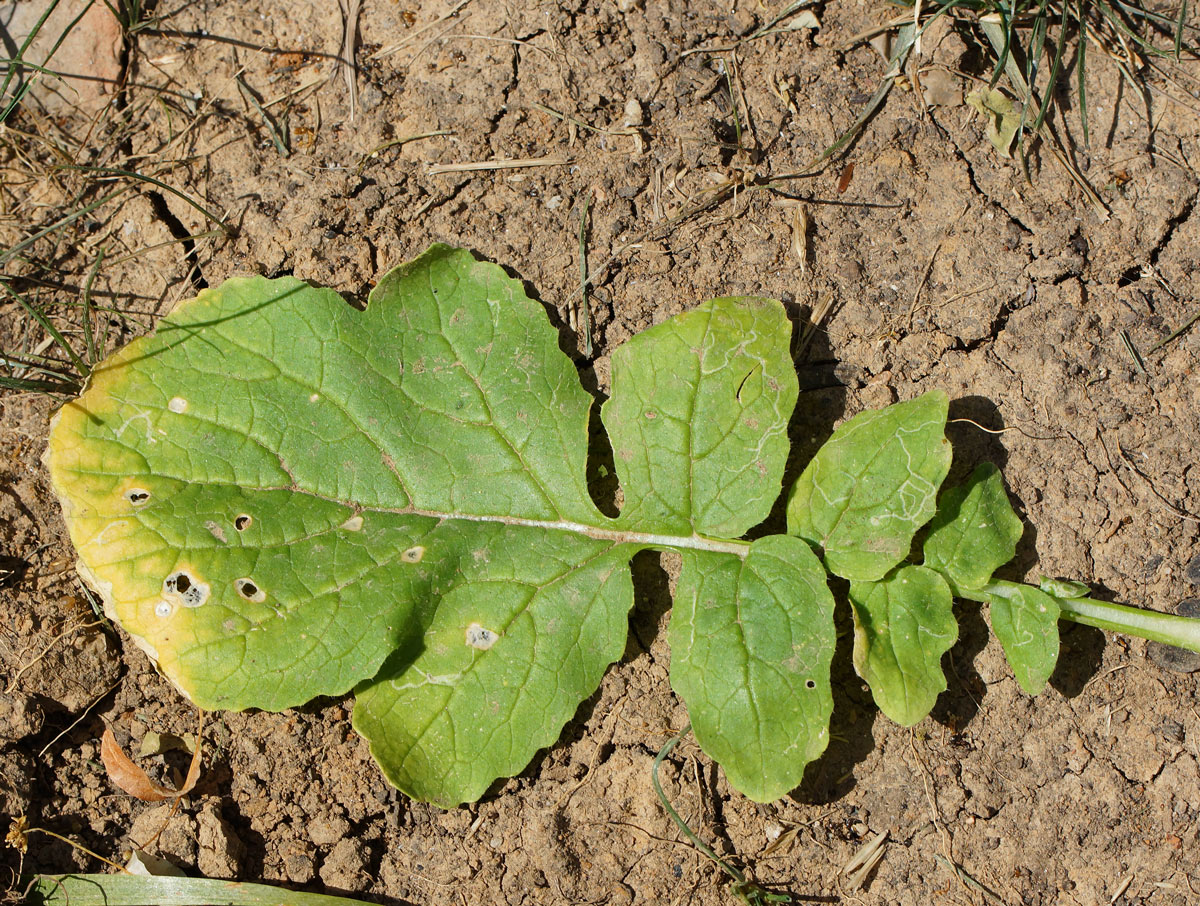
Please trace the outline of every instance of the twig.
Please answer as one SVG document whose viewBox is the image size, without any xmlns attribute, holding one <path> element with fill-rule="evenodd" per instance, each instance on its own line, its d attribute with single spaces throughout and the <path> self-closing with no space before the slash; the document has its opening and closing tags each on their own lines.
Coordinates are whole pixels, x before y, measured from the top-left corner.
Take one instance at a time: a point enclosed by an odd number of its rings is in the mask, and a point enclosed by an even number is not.
<svg viewBox="0 0 1200 906">
<path fill-rule="evenodd" d="M 80 624 L 55 636 L 34 659 L 20 668 L 12 678 L 5 689 L 5 694 L 11 694 L 15 689 L 21 677 L 30 669 L 42 660 L 63 639 L 68 638 L 81 630 L 99 625 L 104 621 L 97 621 L 85 624 Z"/>
<path fill-rule="evenodd" d="M 571 798 L 574 794 L 594 777 L 596 765 L 603 749 L 610 744 L 614 738 L 623 704 L 614 710 L 613 717 L 609 730 L 605 738 L 597 742 L 585 774 L 572 788 L 563 794 L 556 804 L 556 809 L 561 809 Z"/>
<path fill-rule="evenodd" d="M 369 162 L 377 157 L 380 153 L 391 148 L 402 146 L 411 142 L 431 137 L 451 135 L 455 133 L 448 130 L 439 130 L 430 132 L 406 136 L 385 142 L 364 154 L 356 168 L 355 173 L 360 175 Z"/>
<path fill-rule="evenodd" d="M 85 719 L 94 707 L 98 704 L 118 686 L 122 680 L 119 677 L 115 682 L 96 697 L 84 710 L 79 717 L 57 735 L 39 751 L 37 758 L 40 760 L 61 738 L 72 730 L 81 722 Z"/>
</svg>

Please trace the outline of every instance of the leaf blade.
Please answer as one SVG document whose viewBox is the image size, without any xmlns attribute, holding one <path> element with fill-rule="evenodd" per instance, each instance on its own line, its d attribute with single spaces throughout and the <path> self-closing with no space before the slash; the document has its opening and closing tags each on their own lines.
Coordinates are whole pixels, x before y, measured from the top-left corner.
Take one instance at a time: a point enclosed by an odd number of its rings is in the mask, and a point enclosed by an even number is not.
<svg viewBox="0 0 1200 906">
<path fill-rule="evenodd" d="M 626 616 L 633 600 L 628 561 L 635 549 L 562 533 L 537 535 L 501 526 L 486 526 L 479 528 L 471 563 L 461 563 L 461 579 L 440 595 L 435 611 L 424 615 L 425 629 L 408 642 L 378 676 L 358 688 L 353 725 L 371 744 L 372 753 L 391 783 L 412 796 L 448 807 L 480 797 L 496 777 L 514 775 L 526 766 L 538 750 L 553 743 L 582 700 L 596 690 L 606 668 L 622 654 L 627 631 Z M 543 565 L 539 574 L 531 575 L 528 565 L 534 557 Z"/>
<path fill-rule="evenodd" d="M 790 491 L 787 510 L 788 531 L 822 549 L 828 570 L 852 581 L 877 581 L 908 555 L 913 535 L 934 514 L 937 489 L 948 472 L 952 450 L 943 434 L 949 401 L 942 391 L 934 391 L 882 410 L 861 413 L 839 427 L 806 467 Z"/>
<path fill-rule="evenodd" d="M 671 685 L 687 704 L 696 738 L 705 752 L 721 763 L 731 784 L 755 801 L 766 802 L 782 797 L 801 782 L 805 766 L 823 752 L 828 742 L 828 723 L 832 708 L 830 665 L 834 648 L 833 601 L 819 560 L 802 540 L 777 534 L 754 541 L 744 561 L 725 554 L 686 552 L 668 632 L 671 649 Z"/>
<path fill-rule="evenodd" d="M 923 566 L 905 565 L 894 571 L 882 580 L 851 583 L 850 600 L 855 620 L 854 663 L 857 672 L 868 682 L 875 702 L 886 715 L 901 725 L 911 726 L 927 716 L 947 683 L 939 661 L 957 640 L 958 626 L 952 611 L 953 601 L 949 586 L 939 574 Z"/>
<path fill-rule="evenodd" d="M 1060 609 L 1059 603 L 1052 595 L 1032 586 L 1007 584 L 1002 587 L 987 588 L 985 593 L 990 606 L 991 625 L 1003 648 L 1007 659 L 1022 689 L 1035 697 L 1045 686 L 1056 666 L 1060 647 L 1058 624 Z"/>
<path fill-rule="evenodd" d="M 423 590 L 401 558 L 444 516 L 561 519 L 565 514 L 602 522 L 585 489 L 586 426 L 589 401 L 541 308 L 497 266 L 478 262 L 468 252 L 437 246 L 380 281 L 367 312 L 356 312 L 335 293 L 291 279 L 235 278 L 177 307 L 153 336 L 136 340 L 97 368 L 85 395 L 61 409 L 53 425 L 47 462 L 84 570 L 110 612 L 185 693 L 205 707 L 289 707 L 321 694 L 342 694 L 379 669 Z M 204 599 L 184 601 L 166 589 L 168 578 L 181 575 Z M 386 582 L 396 583 L 399 593 L 381 608 L 367 586 Z"/>
<path fill-rule="evenodd" d="M 964 485 L 944 491 L 923 546 L 925 565 L 942 573 L 956 586 L 965 589 L 979 589 L 987 583 L 995 570 L 1012 559 L 1023 532 L 1023 525 L 1009 502 L 999 470 L 993 463 L 979 465 Z"/>
<path fill-rule="evenodd" d="M 619 522 L 671 533 L 738 537 L 765 518 L 779 491 L 788 448 L 786 429 L 798 392 L 798 382 L 788 354 L 791 325 L 778 301 L 721 297 L 645 331 L 619 348 L 612 356 L 612 395 L 602 408 L 627 502 Z"/>
</svg>

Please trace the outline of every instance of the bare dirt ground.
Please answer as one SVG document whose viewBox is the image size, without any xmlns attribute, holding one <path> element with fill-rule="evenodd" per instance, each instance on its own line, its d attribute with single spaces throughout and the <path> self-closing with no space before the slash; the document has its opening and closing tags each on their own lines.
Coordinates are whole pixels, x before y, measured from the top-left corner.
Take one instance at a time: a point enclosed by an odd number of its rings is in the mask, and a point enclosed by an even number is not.
<svg viewBox="0 0 1200 906">
<path fill-rule="evenodd" d="M 510 267 L 568 324 L 579 280 L 579 219 L 589 199 L 588 256 L 593 271 L 635 238 L 599 277 L 589 299 L 594 355 L 577 359 L 603 392 L 609 353 L 634 333 L 717 294 L 782 297 L 801 319 L 822 303 L 833 309 L 799 364 L 802 392 L 795 436 L 803 458 L 846 416 L 939 387 L 952 396 L 951 414 L 1006 433 L 986 434 L 964 421 L 951 425 L 957 478 L 986 458 L 999 463 L 1029 527 L 1011 577 L 1073 576 L 1115 600 L 1166 610 L 1200 593 L 1200 327 L 1155 346 L 1195 311 L 1200 265 L 1196 103 L 1182 93 L 1198 71 L 1185 61 L 1174 84 L 1148 69 L 1142 98 L 1102 53 L 1089 51 L 1090 144 L 1084 145 L 1071 92 L 1053 126 L 1111 214 L 1095 209 L 1041 146 L 1030 157 L 1032 182 L 991 148 L 982 118 L 967 105 L 927 106 L 907 79 L 842 157 L 817 175 L 778 187 L 806 203 L 807 227 L 795 202 L 748 184 L 802 169 L 852 123 L 884 71 L 879 54 L 851 37 L 896 12 L 855 0 L 818 3 L 820 26 L 733 43 L 770 21 L 775 7 L 752 2 L 584 0 L 567 4 L 364 0 L 358 17 L 355 79 L 339 66 L 344 22 L 336 4 L 254 4 L 201 0 L 132 35 L 123 91 L 89 123 L 25 111 L 8 127 L 63 141 L 83 164 L 142 171 L 192 196 L 236 230 L 186 240 L 215 226 L 177 196 L 142 184 L 4 266 L 17 287 L 68 317 L 101 247 L 106 251 L 93 288 L 111 348 L 144 331 L 175 302 L 234 273 L 293 274 L 360 300 L 387 268 L 443 240 Z M 652 559 L 642 565 L 629 649 L 551 749 L 473 806 L 447 811 L 406 800 L 387 786 L 348 722 L 349 701 L 324 699 L 285 713 L 222 713 L 209 718 L 202 780 L 179 812 L 134 801 L 112 786 L 99 763 L 98 740 L 106 723 L 135 754 L 147 733 L 194 733 L 196 713 L 119 630 L 97 619 L 72 568 L 73 556 L 40 459 L 54 400 L 12 392 L 0 397 L 0 821 L 20 814 L 111 859 L 156 837 L 150 848 L 197 874 L 269 882 L 393 903 L 730 903 L 724 877 L 683 838 L 661 809 L 649 781 L 653 756 L 687 720 L 667 681 L 665 572 Z M 1065 624 L 1060 668 L 1038 699 L 1022 694 L 975 604 L 963 607 L 961 640 L 945 660 L 950 685 L 931 717 L 910 732 L 880 716 L 849 664 L 848 616 L 843 615 L 832 745 L 791 796 L 762 808 L 729 790 L 718 768 L 687 742 L 663 766 L 667 793 L 701 836 L 764 883 L 810 903 L 1200 904 L 1200 690 L 1151 645 Z M 0 132 L 0 246 L 7 248 L 69 211 L 79 174 L 55 169 L 48 149 Z M 928 32 L 919 64 L 965 90 L 988 75 L 969 24 Z M 25 872 L 101 870 L 98 861 L 47 836 L 31 836 Z M 880 867 L 855 891 L 839 872 L 874 833 L 889 836 Z M 30 350 L 44 334 L 5 302 L 0 347 Z M 730 179 L 748 188 L 680 223 L 671 220 Z M 141 759 L 166 779 L 187 767 L 183 752 Z M 500 159 L 539 166 L 438 171 L 439 167 Z"/>
</svg>

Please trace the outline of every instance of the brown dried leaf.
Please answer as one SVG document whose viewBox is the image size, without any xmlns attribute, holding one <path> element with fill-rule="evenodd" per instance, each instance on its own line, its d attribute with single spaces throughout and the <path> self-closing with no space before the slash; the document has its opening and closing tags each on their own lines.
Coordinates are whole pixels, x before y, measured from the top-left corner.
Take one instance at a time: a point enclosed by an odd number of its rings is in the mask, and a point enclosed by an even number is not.
<svg viewBox="0 0 1200 906">
<path fill-rule="evenodd" d="M 110 778 L 119 788 L 142 801 L 153 802 L 178 799 L 190 792 L 198 780 L 199 776 L 201 754 L 200 733 L 197 734 L 197 742 L 184 784 L 179 790 L 174 790 L 150 779 L 148 775 L 128 757 L 116 741 L 111 728 L 106 728 L 101 741 L 101 759 Z"/>
</svg>

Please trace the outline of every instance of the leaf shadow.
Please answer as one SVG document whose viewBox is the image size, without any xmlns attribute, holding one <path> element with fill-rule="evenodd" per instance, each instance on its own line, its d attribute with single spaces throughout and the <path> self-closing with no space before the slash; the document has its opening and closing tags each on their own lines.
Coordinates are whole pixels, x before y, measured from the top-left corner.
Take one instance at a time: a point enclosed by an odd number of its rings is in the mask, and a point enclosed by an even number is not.
<svg viewBox="0 0 1200 906">
<path fill-rule="evenodd" d="M 831 803 L 847 795 L 855 786 L 853 768 L 866 759 L 875 748 L 872 726 L 879 713 L 864 682 L 857 676 L 852 663 L 853 639 L 853 622 L 847 596 L 848 586 L 843 580 L 831 578 L 836 601 L 835 618 L 837 642 L 831 667 L 833 694 L 833 709 L 829 731 L 829 743 L 823 754 L 807 766 L 801 784 L 789 795 L 794 801 L 820 805 Z"/>
<path fill-rule="evenodd" d="M 942 658 L 943 673 L 947 678 L 947 688 L 938 697 L 930 715 L 936 721 L 954 732 L 960 731 L 976 716 L 987 693 L 987 685 L 975 665 L 975 660 L 988 643 L 991 633 L 978 604 L 955 599 L 954 612 L 958 628 L 958 637 L 954 645 Z"/>
<path fill-rule="evenodd" d="M 994 402 L 986 397 L 971 395 L 952 399 L 949 405 L 946 435 L 953 447 L 953 458 L 950 471 L 942 487 L 952 487 L 964 482 L 977 466 L 984 462 L 992 462 L 1003 472 L 1008 460 L 1008 453 L 1002 442 L 1004 426 L 1002 415 Z"/>
<path fill-rule="evenodd" d="M 959 485 L 981 462 L 992 462 L 1003 471 L 1009 457 L 998 432 L 1006 427 L 997 405 L 986 397 L 968 396 L 951 401 L 946 434 L 953 445 L 954 459 L 945 486 Z M 959 691 L 949 690 L 939 697 L 933 717 L 947 726 L 961 728 L 976 714 L 987 687 L 973 665 L 975 657 L 986 647 L 991 633 L 980 607 L 961 602 L 955 607 L 959 622 L 959 640 L 946 656 L 950 671 L 959 681 Z M 1049 684 L 1067 698 L 1075 698 L 1101 667 L 1105 640 L 1103 631 L 1063 620 L 1060 625 L 1061 651 Z M 1021 582 L 1039 562 L 1036 546 L 1037 530 L 1024 516 L 1026 508 L 1022 500 L 1006 484 L 1006 489 L 1015 510 L 1022 515 L 1024 530 L 1013 559 L 996 571 L 996 577 Z M 1115 600 L 1115 596 L 1105 589 L 1095 589 L 1092 596 L 1102 600 Z"/>
<path fill-rule="evenodd" d="M 832 434 L 835 426 L 845 414 L 848 388 L 839 373 L 841 362 L 834 354 L 825 331 L 817 329 L 802 358 L 795 363 L 799 387 L 799 396 L 787 427 L 789 450 L 785 465 L 780 494 L 765 519 L 746 534 L 749 539 L 786 532 L 787 491 L 795 482 L 809 461 Z M 791 349 L 795 349 L 803 327 L 808 324 L 811 311 L 808 306 L 785 302 L 785 309 L 793 330 Z"/>
<path fill-rule="evenodd" d="M 991 632 L 979 604 L 955 599 L 954 609 L 959 635 L 954 645 L 943 657 L 942 666 L 948 681 L 946 690 L 939 695 L 931 713 L 933 719 L 955 732 L 961 730 L 976 716 L 987 693 L 987 685 L 975 666 L 975 660 L 988 644 Z M 986 397 L 971 395 L 950 400 L 946 436 L 952 445 L 953 459 L 942 489 L 961 486 L 981 463 L 991 462 L 1002 471 L 1008 460 L 1008 453 L 1002 442 L 1003 419 L 996 404 Z M 925 530 L 915 538 L 914 550 L 919 552 Z"/>
</svg>

